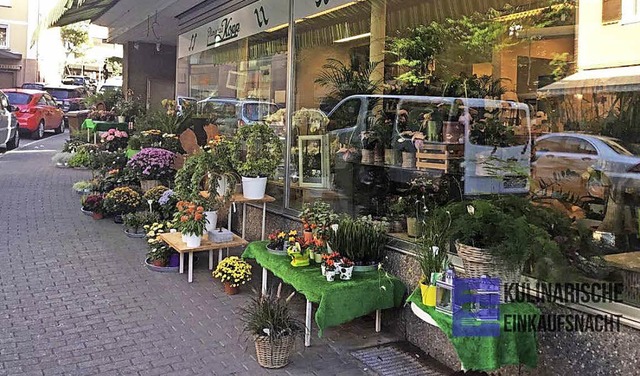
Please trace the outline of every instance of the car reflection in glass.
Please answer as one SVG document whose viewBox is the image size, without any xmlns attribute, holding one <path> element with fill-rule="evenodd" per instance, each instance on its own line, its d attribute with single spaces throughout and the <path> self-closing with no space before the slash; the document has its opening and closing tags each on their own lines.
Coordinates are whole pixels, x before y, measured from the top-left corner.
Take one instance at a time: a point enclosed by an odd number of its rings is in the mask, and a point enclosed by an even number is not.
<svg viewBox="0 0 640 376">
<path fill-rule="evenodd" d="M 637 146 L 628 144 L 621 140 L 609 137 L 572 133 L 554 133 L 538 137 L 535 142 L 535 161 L 533 165 L 533 175 L 535 180 L 550 183 L 564 192 L 569 192 L 582 197 L 589 196 L 605 199 L 605 186 L 622 187 L 627 193 L 640 192 L 640 153 Z"/>
</svg>

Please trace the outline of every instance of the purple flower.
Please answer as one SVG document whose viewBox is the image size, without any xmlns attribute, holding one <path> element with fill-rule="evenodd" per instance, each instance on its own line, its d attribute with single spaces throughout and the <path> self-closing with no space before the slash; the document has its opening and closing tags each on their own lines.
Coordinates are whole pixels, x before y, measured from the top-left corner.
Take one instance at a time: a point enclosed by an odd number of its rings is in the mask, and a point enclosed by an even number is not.
<svg viewBox="0 0 640 376">
<path fill-rule="evenodd" d="M 173 195 L 175 193 L 170 189 L 164 192 L 158 200 L 158 203 L 163 206 L 167 204 Z"/>
<path fill-rule="evenodd" d="M 145 148 L 131 158 L 127 164 L 135 173 L 148 179 L 160 179 L 172 175 L 175 171 L 173 168 L 173 164 L 175 156 L 174 152 L 159 148 Z"/>
</svg>

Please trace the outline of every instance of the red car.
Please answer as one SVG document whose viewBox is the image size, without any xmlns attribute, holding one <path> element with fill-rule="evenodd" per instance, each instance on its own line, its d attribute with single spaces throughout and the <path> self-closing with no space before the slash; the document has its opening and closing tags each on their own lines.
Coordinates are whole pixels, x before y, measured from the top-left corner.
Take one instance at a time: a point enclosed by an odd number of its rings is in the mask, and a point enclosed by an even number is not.
<svg viewBox="0 0 640 376">
<path fill-rule="evenodd" d="M 45 130 L 54 130 L 56 134 L 64 132 L 64 114 L 62 110 L 51 95 L 45 91 L 22 89 L 5 89 L 4 92 L 8 97 L 10 104 L 16 108 L 16 116 L 18 120 L 20 132 L 30 133 L 32 138 L 39 139 L 43 137 Z"/>
</svg>

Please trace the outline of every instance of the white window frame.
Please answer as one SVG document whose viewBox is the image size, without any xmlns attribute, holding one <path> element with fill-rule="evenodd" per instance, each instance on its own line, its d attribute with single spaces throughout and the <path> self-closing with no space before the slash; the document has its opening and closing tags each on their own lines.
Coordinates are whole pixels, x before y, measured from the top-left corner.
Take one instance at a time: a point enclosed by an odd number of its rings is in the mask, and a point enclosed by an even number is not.
<svg viewBox="0 0 640 376">
<path fill-rule="evenodd" d="M 636 23 L 640 22 L 640 0 L 622 0 L 621 19 L 621 24 L 627 24 Z"/>
<path fill-rule="evenodd" d="M 8 24 L 0 24 L 0 28 L 5 28 L 6 32 L 6 42 L 4 45 L 0 44 L 0 49 L 9 49 L 10 47 L 10 28 Z"/>
<path fill-rule="evenodd" d="M 0 0 L 0 7 L 11 7 L 11 0 Z"/>
</svg>

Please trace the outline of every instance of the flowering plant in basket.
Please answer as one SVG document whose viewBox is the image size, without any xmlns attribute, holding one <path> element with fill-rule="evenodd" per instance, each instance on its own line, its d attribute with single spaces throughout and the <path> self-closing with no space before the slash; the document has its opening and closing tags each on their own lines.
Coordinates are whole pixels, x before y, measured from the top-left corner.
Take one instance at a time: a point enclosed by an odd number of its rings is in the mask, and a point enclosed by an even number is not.
<svg viewBox="0 0 640 376">
<path fill-rule="evenodd" d="M 268 248 L 269 248 L 273 250 L 283 250 L 284 248 L 284 243 L 287 235 L 285 232 L 281 231 L 275 231 L 268 236 L 270 243 L 269 241 Z"/>
<path fill-rule="evenodd" d="M 252 276 L 251 269 L 253 268 L 248 263 L 236 256 L 232 256 L 226 258 L 220 262 L 215 270 L 212 274 L 214 278 L 220 279 L 221 282 L 228 283 L 233 287 L 238 287 L 250 281 Z"/>
<path fill-rule="evenodd" d="M 136 211 L 142 204 L 141 194 L 129 187 L 118 187 L 109 192 L 105 197 L 103 204 L 108 213 L 117 214 L 124 214 Z"/>
<path fill-rule="evenodd" d="M 168 180 L 172 179 L 175 173 L 175 169 L 173 167 L 175 157 L 175 153 L 164 149 L 156 148 L 145 148 L 131 158 L 127 165 L 137 176 L 140 180 Z"/>
<path fill-rule="evenodd" d="M 121 149 L 126 149 L 128 142 L 128 136 L 127 132 L 122 131 L 112 128 L 106 132 L 101 135 L 101 139 L 102 147 L 106 150 L 111 151 L 115 151 Z"/>
<path fill-rule="evenodd" d="M 191 202 L 183 201 L 179 201 L 176 205 L 178 209 L 176 216 L 179 220 L 178 227 L 183 234 L 190 235 L 194 235 L 201 236 L 205 230 L 208 221 L 204 213 L 204 208 Z"/>
</svg>

